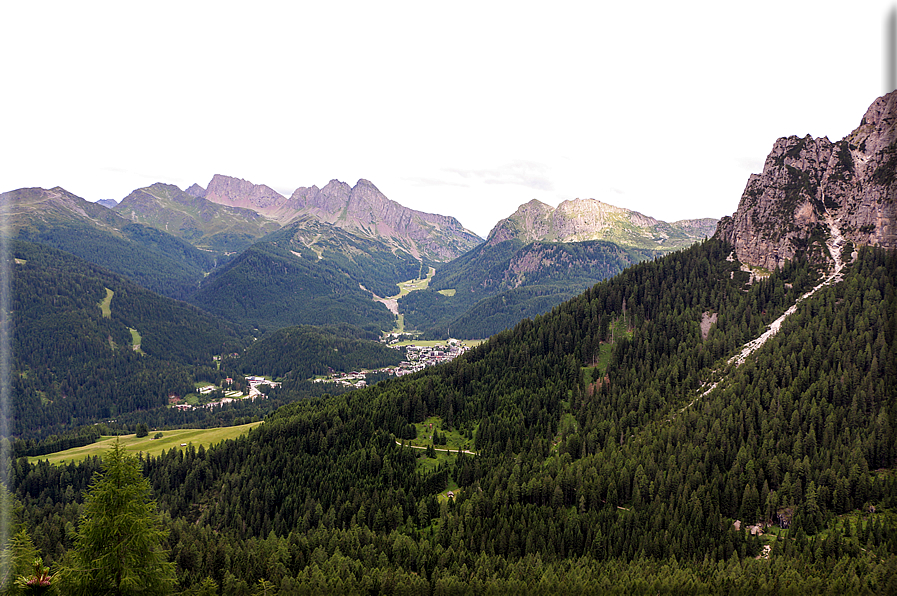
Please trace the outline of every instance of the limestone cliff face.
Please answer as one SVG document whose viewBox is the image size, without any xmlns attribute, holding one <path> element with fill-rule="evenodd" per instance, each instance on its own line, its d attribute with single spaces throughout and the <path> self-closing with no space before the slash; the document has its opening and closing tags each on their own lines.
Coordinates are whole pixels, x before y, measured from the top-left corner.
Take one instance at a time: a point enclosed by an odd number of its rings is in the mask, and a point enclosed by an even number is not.
<svg viewBox="0 0 897 596">
<path fill-rule="evenodd" d="M 897 248 L 897 91 L 876 99 L 867 111 L 858 128 L 844 139 L 834 143 L 827 138 L 795 137 L 778 138 L 766 160 L 762 173 L 750 176 L 735 215 L 720 220 L 717 232 L 720 238 L 734 245 L 737 259 L 752 265 L 772 269 L 802 252 L 808 251 L 822 259 L 828 258 L 821 245 L 830 232 L 825 220 L 829 215 L 847 240 L 857 244 Z"/>
<path fill-rule="evenodd" d="M 309 215 L 336 226 L 372 237 L 383 239 L 417 257 L 421 256 L 440 261 L 448 261 L 470 250 L 482 241 L 477 235 L 464 228 L 456 218 L 413 210 L 389 199 L 369 180 L 360 179 L 353 188 L 343 182 L 333 180 L 320 189 L 315 186 L 298 188 L 281 210 L 282 214 Z"/>
<path fill-rule="evenodd" d="M 685 220 L 671 224 L 637 212 L 607 204 L 594 199 L 577 199 L 562 202 L 556 209 L 536 200 L 521 205 L 515 213 L 498 223 L 489 234 L 487 244 L 492 245 L 514 238 L 526 243 L 535 241 L 550 242 L 580 242 L 596 240 L 605 240 L 632 247 L 658 249 L 674 249 L 683 247 L 712 234 L 718 220 L 713 219 Z"/>
<path fill-rule="evenodd" d="M 286 199 L 286 198 L 267 186 L 254 184 L 246 180 L 215 174 L 206 189 L 204 198 L 210 201 L 228 206 L 252 209 L 266 216 L 270 217 Z"/>
<path fill-rule="evenodd" d="M 353 187 L 334 179 L 322 188 L 315 186 L 297 188 L 288 199 L 267 186 L 216 174 L 204 194 L 206 199 L 221 204 L 252 209 L 284 225 L 303 217 L 308 216 L 363 236 L 379 239 L 418 258 L 422 257 L 438 261 L 447 261 L 462 255 L 483 241 L 478 236 L 463 227 L 455 218 L 412 210 L 386 197 L 369 181 L 362 179 Z"/>
</svg>

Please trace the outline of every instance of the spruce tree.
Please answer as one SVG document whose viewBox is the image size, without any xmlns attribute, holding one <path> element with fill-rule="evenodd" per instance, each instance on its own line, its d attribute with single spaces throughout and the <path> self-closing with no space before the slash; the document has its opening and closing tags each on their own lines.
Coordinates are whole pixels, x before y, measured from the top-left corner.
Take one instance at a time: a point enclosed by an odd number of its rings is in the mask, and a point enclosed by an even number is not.
<svg viewBox="0 0 897 596">
<path fill-rule="evenodd" d="M 163 527 L 155 502 L 151 498 L 151 485 L 142 474 L 141 467 L 136 457 L 125 453 L 117 441 L 103 459 L 103 473 L 96 474 L 88 489 L 74 547 L 68 554 L 59 574 L 64 593 L 91 595 L 135 595 L 166 594 L 170 591 L 175 578 L 173 564 L 169 562 L 161 544 L 169 532 Z"/>
</svg>

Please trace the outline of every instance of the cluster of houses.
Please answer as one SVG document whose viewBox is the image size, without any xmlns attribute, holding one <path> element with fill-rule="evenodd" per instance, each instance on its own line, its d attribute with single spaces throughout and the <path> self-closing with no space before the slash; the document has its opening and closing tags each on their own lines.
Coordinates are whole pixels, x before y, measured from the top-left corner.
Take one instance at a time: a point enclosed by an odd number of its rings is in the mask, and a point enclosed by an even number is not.
<svg viewBox="0 0 897 596">
<path fill-rule="evenodd" d="M 356 388 L 365 387 L 367 383 L 366 375 L 372 373 L 385 373 L 395 376 L 402 376 L 416 372 L 443 362 L 448 362 L 466 352 L 470 348 L 459 340 L 449 339 L 445 344 L 426 347 L 417 345 L 397 346 L 392 347 L 405 350 L 405 360 L 395 367 L 389 367 L 368 371 L 357 371 L 349 373 L 340 373 L 334 372 L 325 378 L 315 379 L 315 382 L 328 382 Z"/>
<path fill-rule="evenodd" d="M 196 406 L 186 403 L 178 396 L 174 395 L 169 395 L 169 402 L 172 407 L 182 410 L 190 410 L 201 407 L 212 408 L 235 402 L 236 400 L 247 399 L 266 398 L 267 396 L 260 390 L 260 386 L 265 385 L 272 387 L 279 387 L 280 383 L 256 376 L 247 376 L 246 380 L 249 386 L 247 393 L 225 389 L 233 384 L 233 380 L 230 376 L 223 380 L 221 389 L 225 390 L 225 396 L 220 399 Z M 209 395 L 220 388 L 212 384 L 197 388 L 198 395 Z"/>
<path fill-rule="evenodd" d="M 401 376 L 412 373 L 437 364 L 450 361 L 464 353 L 469 349 L 466 345 L 455 339 L 448 339 L 446 344 L 427 347 L 414 345 L 405 346 L 406 359 L 396 368 L 386 371 L 397 376 Z"/>
</svg>

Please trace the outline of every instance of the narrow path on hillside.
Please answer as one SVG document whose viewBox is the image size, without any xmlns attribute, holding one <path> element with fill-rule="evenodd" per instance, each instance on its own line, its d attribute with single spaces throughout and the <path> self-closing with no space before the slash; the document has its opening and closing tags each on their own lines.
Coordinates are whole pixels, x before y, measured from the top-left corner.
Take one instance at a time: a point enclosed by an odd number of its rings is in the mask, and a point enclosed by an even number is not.
<svg viewBox="0 0 897 596">
<path fill-rule="evenodd" d="M 827 210 L 824 214 L 824 221 L 829 226 L 830 236 L 826 242 L 826 245 L 834 263 L 833 271 L 819 284 L 798 298 L 796 302 L 779 317 L 768 326 L 766 331 L 758 337 L 746 343 L 738 354 L 729 359 L 727 364 L 733 364 L 737 367 L 744 363 L 749 356 L 779 332 L 783 322 L 790 316 L 795 313 L 800 303 L 810 297 L 823 287 L 831 285 L 842 280 L 845 263 L 841 260 L 841 250 L 846 242 L 840 230 Z M 679 411 L 683 412 L 718 386 L 719 380 L 708 386 L 700 395 Z"/>
</svg>

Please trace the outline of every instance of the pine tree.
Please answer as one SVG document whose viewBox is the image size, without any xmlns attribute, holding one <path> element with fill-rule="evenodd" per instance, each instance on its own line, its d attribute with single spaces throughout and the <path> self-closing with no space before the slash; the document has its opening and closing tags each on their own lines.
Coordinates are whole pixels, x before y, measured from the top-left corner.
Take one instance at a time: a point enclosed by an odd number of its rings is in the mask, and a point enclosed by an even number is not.
<svg viewBox="0 0 897 596">
<path fill-rule="evenodd" d="M 96 474 L 88 489 L 74 547 L 68 554 L 60 572 L 60 577 L 64 593 L 91 595 L 165 594 L 169 592 L 175 579 L 173 564 L 169 562 L 160 545 L 169 532 L 162 525 L 155 501 L 151 500 L 151 486 L 143 475 L 137 458 L 126 454 L 117 441 L 104 457 L 103 472 Z"/>
</svg>

